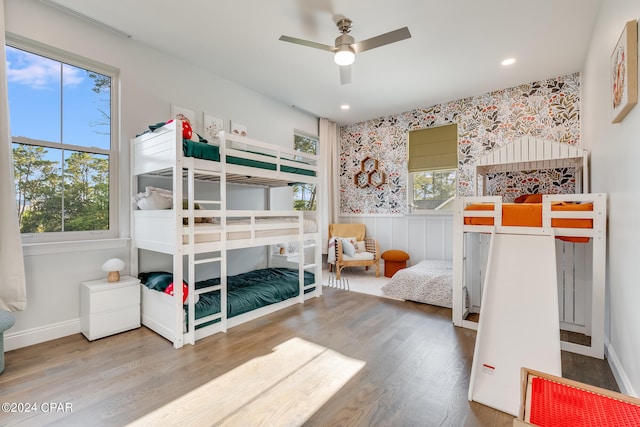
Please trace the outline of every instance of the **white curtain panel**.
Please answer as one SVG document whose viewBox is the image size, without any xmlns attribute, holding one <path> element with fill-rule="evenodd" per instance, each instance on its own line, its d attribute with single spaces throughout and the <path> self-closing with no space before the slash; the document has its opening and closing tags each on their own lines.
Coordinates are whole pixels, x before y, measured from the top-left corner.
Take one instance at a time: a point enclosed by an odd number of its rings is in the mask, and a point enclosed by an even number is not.
<svg viewBox="0 0 640 427">
<path fill-rule="evenodd" d="M 320 188 L 318 192 L 321 209 L 319 213 L 323 241 L 325 245 L 323 249 L 323 253 L 327 254 L 328 230 L 328 225 L 338 220 L 339 195 L 338 172 L 339 150 L 337 128 L 336 123 L 331 122 L 327 119 L 321 117 L 319 127 L 320 167 L 321 174 L 319 182 Z"/>
<path fill-rule="evenodd" d="M 5 27 L 4 0 L 0 0 L 0 38 L 2 45 L 0 56 L 0 93 L 3 97 L 0 101 L 0 172 L 1 176 L 0 181 L 0 309 L 11 311 L 25 310 L 27 301 L 23 254 L 16 207 L 12 152 L 7 87 L 5 40 Z"/>
</svg>

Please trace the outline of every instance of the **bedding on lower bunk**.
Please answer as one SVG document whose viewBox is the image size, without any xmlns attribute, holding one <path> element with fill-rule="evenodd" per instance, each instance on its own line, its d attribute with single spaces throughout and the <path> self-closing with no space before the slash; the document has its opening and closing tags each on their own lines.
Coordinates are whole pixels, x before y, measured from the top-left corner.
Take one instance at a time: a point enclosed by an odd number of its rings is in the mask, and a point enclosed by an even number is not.
<svg viewBox="0 0 640 427">
<path fill-rule="evenodd" d="M 243 314 L 261 307 L 284 301 L 299 295 L 299 274 L 298 270 L 286 268 L 267 268 L 227 277 L 227 317 L 229 318 Z M 220 312 L 220 290 L 200 294 L 195 306 L 195 315 L 196 319 Z M 173 274 L 166 272 L 149 272 L 138 274 L 142 284 L 153 290 L 163 292 L 173 281 Z M 194 288 L 199 289 L 220 284 L 220 278 L 215 278 L 197 282 Z M 304 271 L 304 285 L 314 284 L 315 279 L 313 273 Z M 189 307 L 185 304 L 185 310 Z M 304 291 L 309 292 L 314 289 Z"/>
<path fill-rule="evenodd" d="M 451 261 L 441 260 L 424 260 L 414 266 L 397 271 L 388 283 L 382 287 L 383 294 L 394 298 L 419 302 L 448 308 L 452 308 L 453 270 L 453 266 Z"/>
</svg>

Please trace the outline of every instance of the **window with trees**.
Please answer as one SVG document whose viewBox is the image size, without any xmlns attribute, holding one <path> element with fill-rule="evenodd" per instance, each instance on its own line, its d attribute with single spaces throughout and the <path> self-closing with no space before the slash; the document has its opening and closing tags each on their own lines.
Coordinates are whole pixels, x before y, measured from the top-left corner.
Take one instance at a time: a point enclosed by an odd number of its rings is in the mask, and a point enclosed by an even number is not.
<svg viewBox="0 0 640 427">
<path fill-rule="evenodd" d="M 9 39 L 6 46 L 8 91 L 16 192 L 16 206 L 18 211 L 20 228 L 25 242 L 77 240 L 115 236 L 117 219 L 115 186 L 116 168 L 116 105 L 117 83 L 116 70 L 42 46 Z"/>
<path fill-rule="evenodd" d="M 316 210 L 316 186 L 312 184 L 307 184 L 301 183 L 293 186 L 294 198 L 294 210 Z M 296 133 L 294 136 L 294 150 L 312 154 L 317 154 L 318 146 L 318 139 L 315 137 Z"/>
<path fill-rule="evenodd" d="M 441 126 L 417 130 L 409 132 L 409 160 L 408 164 L 409 174 L 409 203 L 412 212 L 447 210 L 453 210 L 453 201 L 456 195 L 457 159 L 458 148 L 457 143 L 457 124 L 450 124 Z"/>
</svg>

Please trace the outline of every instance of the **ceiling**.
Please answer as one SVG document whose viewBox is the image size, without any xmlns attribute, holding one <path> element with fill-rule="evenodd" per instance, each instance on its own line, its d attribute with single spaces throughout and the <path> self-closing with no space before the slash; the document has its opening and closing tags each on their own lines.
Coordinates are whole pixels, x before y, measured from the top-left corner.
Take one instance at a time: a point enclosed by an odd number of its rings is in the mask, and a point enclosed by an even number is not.
<svg viewBox="0 0 640 427">
<path fill-rule="evenodd" d="M 497 90 L 578 71 L 582 68 L 601 0 L 341 0 L 182 0 L 178 2 L 167 0 L 52 0 L 58 4 L 129 34 L 133 39 L 210 70 L 218 75 L 294 107 L 342 124 L 353 123 Z M 412 34 L 411 38 L 358 54 L 352 68 L 352 83 L 340 85 L 339 68 L 333 61 L 332 53 L 277 40 L 282 34 L 332 46 L 339 33 L 335 23 L 340 17 L 349 17 L 354 23 L 350 35 L 359 41 L 406 26 Z M 513 56 L 518 62 L 508 67 L 501 66 L 500 61 Z M 345 111 L 339 107 L 348 103 L 351 108 Z"/>
</svg>

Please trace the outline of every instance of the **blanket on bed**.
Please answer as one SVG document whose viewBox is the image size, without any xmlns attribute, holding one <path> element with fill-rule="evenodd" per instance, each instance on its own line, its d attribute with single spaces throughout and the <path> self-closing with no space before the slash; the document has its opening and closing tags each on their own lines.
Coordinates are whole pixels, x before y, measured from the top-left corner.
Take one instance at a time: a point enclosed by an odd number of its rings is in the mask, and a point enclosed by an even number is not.
<svg viewBox="0 0 640 427">
<path fill-rule="evenodd" d="M 392 278 L 382 289 L 383 294 L 395 298 L 425 303 L 450 308 L 452 308 L 453 270 L 451 261 L 441 260 L 425 260 L 414 266 L 397 271 Z"/>
<path fill-rule="evenodd" d="M 299 295 L 299 273 L 297 269 L 281 268 L 267 268 L 227 277 L 227 314 L 229 318 L 248 312 L 261 307 L 283 301 Z M 197 318 L 206 316 L 220 312 L 220 291 L 215 291 L 199 294 L 199 299 L 195 306 Z M 149 288 L 163 292 L 168 285 L 173 282 L 173 275 L 168 272 L 139 273 L 142 284 Z M 199 289 L 220 284 L 220 278 L 214 278 L 196 282 L 195 288 Z M 304 285 L 314 284 L 315 278 L 312 272 L 304 271 Z"/>
</svg>

